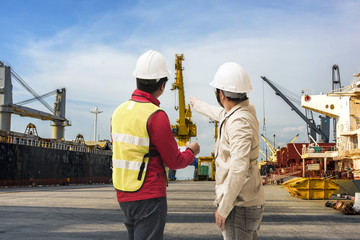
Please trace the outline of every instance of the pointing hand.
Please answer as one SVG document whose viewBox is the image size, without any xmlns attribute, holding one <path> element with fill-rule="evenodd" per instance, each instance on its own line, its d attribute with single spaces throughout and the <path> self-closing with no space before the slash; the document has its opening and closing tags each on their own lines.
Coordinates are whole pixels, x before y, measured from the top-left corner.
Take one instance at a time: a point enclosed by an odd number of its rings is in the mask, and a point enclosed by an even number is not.
<svg viewBox="0 0 360 240">
<path fill-rule="evenodd" d="M 190 97 L 190 104 L 192 108 L 198 100 L 198 98 L 194 97 Z"/>
</svg>

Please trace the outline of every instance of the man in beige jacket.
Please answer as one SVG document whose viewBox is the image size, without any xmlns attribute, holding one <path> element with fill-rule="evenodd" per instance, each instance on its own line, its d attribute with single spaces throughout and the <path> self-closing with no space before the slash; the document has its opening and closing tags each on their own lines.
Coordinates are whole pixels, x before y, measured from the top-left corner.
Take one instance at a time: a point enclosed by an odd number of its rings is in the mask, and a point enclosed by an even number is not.
<svg viewBox="0 0 360 240">
<path fill-rule="evenodd" d="M 264 209 L 264 193 L 257 161 L 259 153 L 259 125 L 254 106 L 249 104 L 247 93 L 252 89 L 249 77 L 245 70 L 238 64 L 233 62 L 229 62 L 222 65 L 215 74 L 214 80 L 210 83 L 215 89 L 217 99 L 221 107 L 212 106 L 193 97 L 190 98 L 190 103 L 194 110 L 214 120 L 219 122 L 218 137 L 215 146 L 216 180 L 216 198 L 214 203 L 218 207 L 215 216 L 217 225 L 221 228 L 224 239 L 257 239 L 257 231 L 260 227 L 261 222 Z"/>
</svg>

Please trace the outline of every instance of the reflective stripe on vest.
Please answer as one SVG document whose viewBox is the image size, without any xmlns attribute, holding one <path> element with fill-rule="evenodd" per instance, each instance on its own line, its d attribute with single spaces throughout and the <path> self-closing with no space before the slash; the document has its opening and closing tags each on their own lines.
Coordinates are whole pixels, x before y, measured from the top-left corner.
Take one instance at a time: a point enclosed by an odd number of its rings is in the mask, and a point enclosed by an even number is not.
<svg viewBox="0 0 360 240">
<path fill-rule="evenodd" d="M 151 103 L 137 102 L 129 100 L 118 107 L 113 113 L 111 123 L 112 127 L 113 153 L 113 185 L 118 190 L 126 192 L 135 192 L 140 190 L 145 180 L 149 160 L 150 138 L 147 129 L 147 124 L 148 120 L 153 113 L 162 109 Z"/>
</svg>

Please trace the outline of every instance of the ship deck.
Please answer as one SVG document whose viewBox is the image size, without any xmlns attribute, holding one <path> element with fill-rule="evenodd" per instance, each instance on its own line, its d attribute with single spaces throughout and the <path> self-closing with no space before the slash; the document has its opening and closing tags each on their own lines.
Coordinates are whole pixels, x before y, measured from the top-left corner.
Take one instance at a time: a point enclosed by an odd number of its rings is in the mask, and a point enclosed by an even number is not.
<svg viewBox="0 0 360 240">
<path fill-rule="evenodd" d="M 111 185 L 72 185 L 67 186 L 8 188 L 0 188 L 0 239 L 6 240 L 11 239 L 44 239 L 48 240 L 69 239 L 126 239 L 126 230 L 122 222 L 124 216 L 116 201 L 115 193 Z M 334 209 L 325 207 L 326 200 L 305 200 L 294 198 L 280 185 L 265 185 L 266 207 L 265 213 L 259 234 L 259 239 L 265 240 L 321 239 L 360 239 L 360 215 L 346 215 Z M 175 181 L 169 183 L 168 192 L 168 215 L 164 238 L 170 240 L 187 239 L 222 240 L 221 232 L 215 224 L 214 215 L 215 208 L 212 204 L 214 197 L 214 182 Z"/>
</svg>

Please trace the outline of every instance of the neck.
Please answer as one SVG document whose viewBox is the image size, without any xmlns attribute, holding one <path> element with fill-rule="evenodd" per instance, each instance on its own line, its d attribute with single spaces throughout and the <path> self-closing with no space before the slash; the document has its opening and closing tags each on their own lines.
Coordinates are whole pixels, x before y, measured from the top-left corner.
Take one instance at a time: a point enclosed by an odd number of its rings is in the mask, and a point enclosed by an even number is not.
<svg viewBox="0 0 360 240">
<path fill-rule="evenodd" d="M 156 91 L 151 94 L 156 98 L 158 98 L 162 95 L 163 91 L 161 91 L 160 89 Z"/>
<path fill-rule="evenodd" d="M 223 105 L 224 105 L 225 111 L 228 112 L 234 107 L 238 104 L 240 103 L 238 102 L 228 101 L 227 98 L 226 100 Z"/>
</svg>

